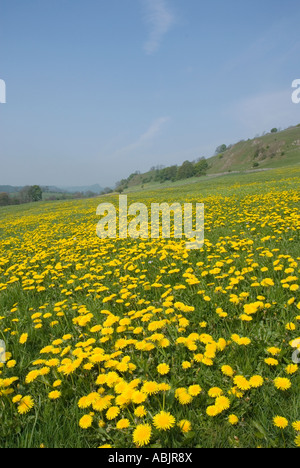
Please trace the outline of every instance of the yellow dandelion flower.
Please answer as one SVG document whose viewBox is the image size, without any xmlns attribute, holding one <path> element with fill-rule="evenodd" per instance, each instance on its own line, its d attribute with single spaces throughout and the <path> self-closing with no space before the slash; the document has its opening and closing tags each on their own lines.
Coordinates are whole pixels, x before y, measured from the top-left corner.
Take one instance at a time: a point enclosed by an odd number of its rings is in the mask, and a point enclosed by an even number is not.
<svg viewBox="0 0 300 468">
<path fill-rule="evenodd" d="M 300 421 L 294 421 L 292 424 L 293 429 L 296 431 L 300 432 Z"/>
<path fill-rule="evenodd" d="M 193 399 L 191 395 L 184 389 L 184 391 L 178 392 L 176 396 L 176 393 L 175 395 L 181 405 L 186 405 L 192 402 Z"/>
<path fill-rule="evenodd" d="M 214 405 L 211 405 L 206 408 L 206 414 L 209 416 L 213 417 L 219 414 L 220 412 L 218 408 Z"/>
<path fill-rule="evenodd" d="M 133 433 L 133 440 L 136 445 L 140 447 L 149 444 L 151 437 L 151 426 L 148 424 L 139 424 L 135 429 Z"/>
<path fill-rule="evenodd" d="M 169 391 L 171 388 L 170 384 L 166 383 L 163 382 L 163 383 L 158 384 L 158 390 L 161 391 Z"/>
<path fill-rule="evenodd" d="M 270 278 L 266 278 L 262 280 L 260 284 L 265 287 L 267 287 L 274 286 L 274 283 L 272 279 Z"/>
<path fill-rule="evenodd" d="M 134 412 L 135 416 L 141 418 L 145 416 L 146 416 L 147 412 L 144 406 L 142 405 L 141 405 L 137 407 Z"/>
<path fill-rule="evenodd" d="M 296 325 L 292 322 L 290 322 L 285 325 L 286 330 L 292 331 L 296 329 Z"/>
<path fill-rule="evenodd" d="M 191 363 L 188 361 L 183 361 L 182 363 L 182 367 L 183 369 L 187 369 L 191 368 Z"/>
<path fill-rule="evenodd" d="M 12 402 L 14 403 L 18 403 L 22 398 L 22 395 L 19 394 L 17 395 L 16 396 L 12 398 Z"/>
<path fill-rule="evenodd" d="M 291 382 L 288 378 L 284 378 L 278 377 L 274 379 L 274 384 L 277 389 L 284 391 L 288 390 L 291 386 Z"/>
<path fill-rule="evenodd" d="M 128 419 L 124 418 L 120 420 L 119 420 L 116 425 L 116 428 L 119 429 L 125 429 L 129 427 L 130 425 L 130 421 Z"/>
<path fill-rule="evenodd" d="M 77 403 L 79 408 L 84 409 L 89 407 L 91 403 L 87 401 L 89 400 L 86 398 L 88 397 L 84 396 L 79 399 L 78 403 Z"/>
<path fill-rule="evenodd" d="M 228 393 L 231 394 L 232 394 L 238 398 L 242 398 L 244 395 L 244 393 L 237 387 L 232 387 Z"/>
<path fill-rule="evenodd" d="M 231 366 L 227 365 L 223 365 L 221 368 L 222 373 L 225 375 L 230 377 L 233 376 L 234 372 Z"/>
<path fill-rule="evenodd" d="M 237 416 L 233 414 L 232 414 L 228 416 L 228 421 L 231 425 L 235 425 L 237 424 L 239 420 Z"/>
<path fill-rule="evenodd" d="M 175 417 L 170 414 L 169 412 L 161 411 L 161 412 L 154 416 L 153 419 L 153 423 L 154 425 L 157 429 L 165 431 L 171 429 L 175 424 Z"/>
<path fill-rule="evenodd" d="M 184 434 L 190 432 L 191 430 L 191 425 L 190 421 L 189 421 L 185 419 L 182 420 L 178 422 L 180 423 L 177 424 L 180 429 Z"/>
<path fill-rule="evenodd" d="M 59 380 L 54 381 L 52 386 L 55 388 L 61 386 L 62 382 L 62 381 L 58 379 Z"/>
<path fill-rule="evenodd" d="M 280 416 L 276 416 L 273 418 L 273 422 L 274 426 L 279 428 L 282 429 L 286 428 L 288 425 L 288 420 L 285 418 Z"/>
<path fill-rule="evenodd" d="M 141 391 L 147 394 L 147 395 L 151 395 L 157 393 L 158 391 L 158 385 L 156 382 L 152 381 L 145 381 L 141 389 Z"/>
<path fill-rule="evenodd" d="M 34 406 L 34 402 L 31 396 L 25 396 L 19 401 L 18 412 L 20 414 L 25 414 L 30 411 L 33 407 Z"/>
<path fill-rule="evenodd" d="M 202 390 L 200 386 L 200 385 L 195 384 L 197 385 L 193 385 L 189 386 L 188 391 L 189 394 L 194 397 L 200 394 L 201 390 Z"/>
<path fill-rule="evenodd" d="M 266 358 L 264 361 L 267 365 L 272 366 L 277 366 L 279 363 L 277 359 L 271 358 Z"/>
<path fill-rule="evenodd" d="M 221 388 L 217 387 L 213 387 L 209 389 L 208 394 L 210 397 L 214 398 L 222 395 L 223 394 L 223 390 Z"/>
<path fill-rule="evenodd" d="M 119 414 L 120 412 L 120 408 L 117 406 L 112 406 L 107 410 L 106 414 L 106 418 L 109 420 L 112 420 L 116 418 Z"/>
<path fill-rule="evenodd" d="M 52 400 L 55 400 L 60 398 L 61 394 L 61 392 L 56 390 L 57 391 L 53 391 L 48 394 L 48 398 Z"/>
<path fill-rule="evenodd" d="M 87 429 L 92 426 L 93 418 L 91 414 L 87 414 L 89 415 L 84 415 L 80 420 L 79 422 L 79 426 L 83 429 Z"/>
<path fill-rule="evenodd" d="M 291 374 L 290 375 L 295 373 L 298 369 L 298 365 L 296 364 L 288 364 L 290 365 L 286 366 L 285 370 L 287 374 Z"/>
<path fill-rule="evenodd" d="M 249 383 L 252 388 L 257 388 L 263 385 L 263 378 L 259 375 L 254 375 L 249 379 Z"/>
<path fill-rule="evenodd" d="M 38 370 L 32 370 L 34 371 L 30 371 L 25 378 L 25 382 L 28 384 L 32 382 L 40 375 Z"/>
<path fill-rule="evenodd" d="M 94 410 L 100 412 L 108 408 L 112 405 L 111 401 L 113 398 L 113 396 L 109 395 L 105 395 L 107 396 L 101 397 L 92 403 L 92 406 Z"/>
<path fill-rule="evenodd" d="M 240 339 L 239 337 L 238 344 L 238 345 L 242 345 L 246 346 L 250 344 L 251 342 L 251 340 L 247 337 L 241 337 Z"/>
<path fill-rule="evenodd" d="M 223 411 L 229 408 L 230 406 L 230 402 L 228 398 L 224 396 L 220 396 L 216 398 L 215 402 L 215 406 L 221 411 Z"/>
<path fill-rule="evenodd" d="M 147 394 L 141 391 L 136 390 L 136 391 L 133 392 L 131 398 L 132 402 L 136 404 L 140 404 L 144 402 L 147 398 Z"/>
<path fill-rule="evenodd" d="M 23 333 L 20 337 L 19 342 L 20 344 L 24 344 L 26 343 L 28 338 L 28 334 L 27 333 Z"/>
<path fill-rule="evenodd" d="M 88 406 L 92 405 L 94 403 L 99 399 L 101 398 L 98 392 L 93 392 L 89 394 L 86 397 L 86 402 Z"/>
<path fill-rule="evenodd" d="M 164 375 L 168 374 L 170 370 L 170 366 L 168 364 L 162 363 L 157 366 L 157 370 L 159 374 Z"/>
<path fill-rule="evenodd" d="M 281 352 L 281 349 L 277 347 L 270 347 L 266 350 L 272 355 L 275 356 Z"/>
<path fill-rule="evenodd" d="M 7 368 L 11 368 L 15 367 L 16 363 L 16 361 L 14 360 L 8 360 L 6 364 Z"/>
<path fill-rule="evenodd" d="M 244 390 L 249 390 L 251 387 L 250 383 L 244 376 L 238 375 L 234 377 L 234 384 L 241 390 L 246 391 Z"/>
</svg>

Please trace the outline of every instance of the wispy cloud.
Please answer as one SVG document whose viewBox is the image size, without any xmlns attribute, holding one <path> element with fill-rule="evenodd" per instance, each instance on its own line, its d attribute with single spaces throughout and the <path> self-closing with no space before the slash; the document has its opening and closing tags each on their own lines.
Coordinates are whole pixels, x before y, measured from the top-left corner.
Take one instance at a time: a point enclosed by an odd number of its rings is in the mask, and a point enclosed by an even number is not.
<svg viewBox="0 0 300 468">
<path fill-rule="evenodd" d="M 149 127 L 137 140 L 130 144 L 124 147 L 117 151 L 115 155 L 121 156 L 122 155 L 124 156 L 146 147 L 158 136 L 161 131 L 163 126 L 169 121 L 169 117 L 160 117 L 155 120 Z"/>
<path fill-rule="evenodd" d="M 145 7 L 145 20 L 148 24 L 150 29 L 149 36 L 147 41 L 144 45 L 144 49 L 147 54 L 150 55 L 154 54 L 159 48 L 164 36 L 167 34 L 170 29 L 175 22 L 175 18 L 174 15 L 167 4 L 166 0 L 142 0 Z"/>
</svg>

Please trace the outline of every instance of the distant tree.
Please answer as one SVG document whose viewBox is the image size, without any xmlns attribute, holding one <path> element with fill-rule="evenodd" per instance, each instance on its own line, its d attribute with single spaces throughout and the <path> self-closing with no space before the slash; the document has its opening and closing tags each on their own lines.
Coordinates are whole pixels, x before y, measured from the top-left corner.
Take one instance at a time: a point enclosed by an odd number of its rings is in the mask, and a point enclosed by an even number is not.
<svg viewBox="0 0 300 468">
<path fill-rule="evenodd" d="M 34 185 L 29 187 L 28 193 L 30 200 L 30 201 L 34 202 L 41 201 L 42 199 L 42 191 L 41 187 L 37 185 Z"/>
<path fill-rule="evenodd" d="M 227 148 L 226 144 L 223 144 L 219 146 L 216 149 L 215 154 L 219 154 L 225 152 Z"/>
<path fill-rule="evenodd" d="M 42 200 L 42 191 L 41 187 L 37 185 L 32 185 L 34 186 L 26 186 L 22 188 L 19 192 L 19 199 L 20 203 L 24 203 L 35 202 Z"/>
<path fill-rule="evenodd" d="M 198 176 L 205 175 L 208 168 L 208 164 L 206 160 L 204 159 L 200 159 L 199 161 L 194 164 L 194 171 L 196 176 Z"/>
<path fill-rule="evenodd" d="M 156 170 L 155 179 L 157 181 L 163 182 L 169 180 L 173 181 L 176 180 L 177 172 L 178 169 L 176 165 L 172 165 L 174 166 L 165 167 L 159 170 L 159 169 Z"/>
<path fill-rule="evenodd" d="M 205 157 L 203 156 L 196 158 L 195 163 L 196 163 L 202 160 L 205 160 Z"/>
<path fill-rule="evenodd" d="M 18 196 L 20 201 L 20 203 L 28 203 L 32 200 L 30 200 L 29 191 L 30 187 L 28 186 L 24 186 L 19 192 Z"/>
<path fill-rule="evenodd" d="M 271 131 L 271 133 L 277 133 L 278 131 L 278 129 L 276 128 L 272 128 Z"/>
<path fill-rule="evenodd" d="M 173 165 L 166 168 L 166 172 L 168 180 L 175 181 L 176 179 L 178 168 L 178 166 L 177 165 Z"/>
<path fill-rule="evenodd" d="M 121 194 L 120 189 L 122 189 L 122 191 L 127 188 L 128 188 L 128 183 L 135 175 L 136 174 L 131 174 L 127 179 L 123 179 L 115 184 L 115 191 L 119 192 Z"/>
<path fill-rule="evenodd" d="M 105 194 L 112 193 L 113 192 L 112 188 L 108 187 L 105 187 L 103 190 L 103 191 Z"/>
<path fill-rule="evenodd" d="M 147 183 L 151 181 L 152 177 L 151 175 L 144 175 L 141 180 L 142 184 L 143 184 Z"/>
<path fill-rule="evenodd" d="M 96 193 L 90 190 L 89 190 L 87 191 L 86 191 L 84 195 L 85 195 L 86 198 L 92 198 L 96 196 Z"/>
<path fill-rule="evenodd" d="M 82 192 L 74 192 L 76 193 L 72 194 L 72 198 L 75 199 L 79 199 L 84 198 L 84 193 Z"/>
<path fill-rule="evenodd" d="M 6 206 L 10 204 L 10 198 L 8 194 L 9 193 L 3 192 L 1 192 L 0 195 L 0 206 Z"/>
<path fill-rule="evenodd" d="M 180 179 L 178 180 L 189 178 L 194 176 L 195 175 L 194 164 L 189 161 L 184 161 L 184 163 L 178 168 L 177 175 L 177 179 Z"/>
</svg>

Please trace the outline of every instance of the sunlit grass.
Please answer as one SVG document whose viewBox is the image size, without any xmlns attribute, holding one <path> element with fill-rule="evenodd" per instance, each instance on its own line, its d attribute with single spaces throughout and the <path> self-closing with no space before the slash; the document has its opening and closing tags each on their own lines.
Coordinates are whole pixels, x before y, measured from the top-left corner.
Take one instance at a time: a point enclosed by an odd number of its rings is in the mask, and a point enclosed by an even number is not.
<svg viewBox="0 0 300 468">
<path fill-rule="evenodd" d="M 100 240 L 96 235 L 96 209 L 101 199 L 44 203 L 0 209 L 0 339 L 4 340 L 7 352 L 6 361 L 0 368 L 0 447 L 98 447 L 108 444 L 114 447 L 282 447 L 293 447 L 300 427 L 299 376 L 298 366 L 292 362 L 293 341 L 300 337 L 299 329 L 300 311 L 299 284 L 300 172 L 280 169 L 266 173 L 226 177 L 179 187 L 132 194 L 128 201 L 155 202 L 205 202 L 205 244 L 202 250 L 186 251 L 184 239 Z M 288 420 L 287 427 L 281 428 L 273 422 L 277 415 Z M 113 195 L 104 199 L 117 205 L 118 197 Z"/>
</svg>

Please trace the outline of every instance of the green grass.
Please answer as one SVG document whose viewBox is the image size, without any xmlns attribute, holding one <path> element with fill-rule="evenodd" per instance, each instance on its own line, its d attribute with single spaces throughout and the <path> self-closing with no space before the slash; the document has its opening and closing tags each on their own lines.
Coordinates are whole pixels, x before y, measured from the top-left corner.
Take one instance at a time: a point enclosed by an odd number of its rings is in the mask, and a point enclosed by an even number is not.
<svg viewBox="0 0 300 468">
<path fill-rule="evenodd" d="M 184 240 L 152 239 L 99 240 L 95 233 L 97 221 L 96 208 L 102 202 L 118 203 L 118 196 L 114 194 L 96 199 L 46 202 L 0 208 L 0 338 L 4 340 L 15 366 L 0 367 L 0 393 L 2 380 L 15 376 L 20 379 L 7 387 L 11 392 L 0 394 L 0 447 L 33 447 L 94 448 L 109 442 L 114 448 L 135 447 L 132 438 L 135 427 L 144 421 L 152 425 L 152 434 L 149 446 L 166 448 L 195 447 L 295 447 L 296 432 L 291 423 L 300 420 L 299 370 L 289 376 L 285 367 L 293 362 L 290 341 L 299 337 L 299 289 L 289 287 L 299 285 L 300 195 L 299 189 L 300 171 L 299 166 L 260 172 L 227 175 L 167 186 L 159 184 L 150 189 L 128 193 L 128 203 L 143 202 L 149 207 L 152 202 L 205 202 L 205 247 L 200 250 L 186 251 Z M 100 363 L 89 369 L 85 368 L 92 354 L 87 354 L 73 374 L 65 375 L 60 368 L 63 358 L 74 359 L 78 350 L 89 349 L 81 344 L 92 338 L 90 353 L 100 346 L 118 364 L 123 357 L 129 357 L 133 370 L 117 371 L 128 383 L 137 379 L 167 382 L 171 389 L 147 397 L 145 404 L 147 414 L 143 420 L 133 415 L 134 403 L 123 406 L 117 420 L 107 420 L 105 411 L 98 412 L 92 408 L 79 408 L 78 400 L 100 388 L 95 383 L 98 375 L 116 369 Z M 232 366 L 236 375 L 251 376 L 258 374 L 264 378 L 263 386 L 247 390 L 240 399 L 232 394 L 233 380 L 222 373 L 221 369 L 224 364 Z M 196 333 L 210 335 L 214 343 L 224 338 L 227 347 L 218 350 L 210 365 L 195 359 L 195 354 L 206 353 L 206 343 L 196 339 L 197 350 L 190 349 L 182 339 Z M 191 422 L 192 430 L 183 435 L 177 426 L 165 432 L 153 427 L 153 417 L 162 407 L 176 417 L 176 422 L 186 418 Z M 151 341 L 152 333 L 161 333 L 170 343 L 165 349 L 157 344 L 150 350 L 139 349 L 132 343 L 115 356 L 117 340 L 121 338 Z M 230 400 L 230 408 L 212 418 L 206 411 L 215 400 L 207 394 L 212 387 L 219 387 Z M 101 314 L 102 309 L 110 311 L 112 317 L 131 319 L 131 324 L 118 331 L 119 321 L 111 325 L 112 333 L 107 341 L 100 341 L 104 336 L 101 331 L 92 331 L 95 324 L 104 327 L 108 314 Z M 202 391 L 187 405 L 181 405 L 175 395 L 176 389 L 200 384 Z M 27 414 L 20 414 L 12 398 L 18 395 L 31 395 L 35 406 Z M 264 306 L 254 314 L 250 322 L 241 320 L 245 304 L 255 303 L 260 296 Z M 62 379 L 61 397 L 53 402 L 47 396 L 56 379 Z M 269 356 L 268 347 L 279 347 L 278 366 L 270 367 L 264 359 Z M 289 377 L 293 386 L 285 392 L 274 388 L 274 378 Z M 48 366 L 51 371 L 26 384 L 26 377 L 31 370 Z M 63 338 L 67 333 L 73 336 L 54 346 L 60 352 L 40 354 L 42 348 Z M 80 417 L 94 411 L 92 426 L 85 430 L 79 427 Z M 277 414 L 288 419 L 288 427 L 282 431 L 274 426 L 273 419 Z M 130 419 L 130 429 L 116 430 L 116 421 L 121 417 Z M 164 377 L 158 374 L 157 365 L 162 362 L 169 364 L 172 371 Z M 85 327 L 76 320 L 84 315 L 81 305 L 92 315 Z M 233 339 L 234 333 L 252 340 L 248 345 L 237 344 Z M 104 393 L 118 397 L 114 387 L 104 383 Z M 228 421 L 229 414 L 235 414 L 240 419 L 237 425 L 231 426 Z M 271 278 L 275 285 L 268 287 L 260 283 L 266 278 Z M 20 335 L 25 332 L 29 334 L 25 344 L 19 343 Z M 49 366 L 51 358 L 59 358 L 59 365 Z M 155 330 L 155 326 L 167 319 L 174 319 Z M 184 370 L 181 365 L 185 361 L 191 362 L 191 367 Z M 227 315 L 222 317 L 215 311 L 220 307 Z M 286 324 L 295 323 L 295 330 L 288 330 Z M 182 306 L 194 307 L 194 311 L 186 312 Z M 219 272 L 214 271 L 219 261 L 222 265 Z M 141 334 L 135 334 L 132 329 L 141 328 Z M 99 427 L 98 420 L 104 420 L 105 427 Z M 183 317 L 188 323 L 178 324 Z"/>
</svg>

